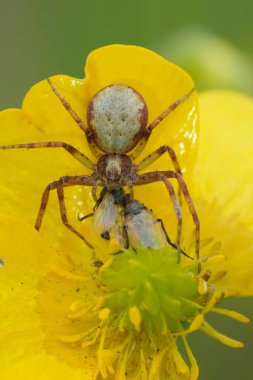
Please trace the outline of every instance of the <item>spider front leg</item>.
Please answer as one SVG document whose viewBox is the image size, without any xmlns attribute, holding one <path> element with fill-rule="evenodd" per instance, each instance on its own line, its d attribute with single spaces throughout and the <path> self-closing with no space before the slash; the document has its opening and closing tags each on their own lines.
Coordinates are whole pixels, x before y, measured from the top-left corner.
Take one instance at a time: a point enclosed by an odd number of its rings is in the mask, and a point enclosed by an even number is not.
<svg viewBox="0 0 253 380">
<path fill-rule="evenodd" d="M 170 146 L 164 145 L 157 149 L 157 150 L 150 154 L 137 164 L 136 163 L 137 171 L 137 172 L 143 170 L 154 162 L 160 157 L 167 152 L 170 157 L 171 160 L 175 170 L 182 176 L 182 172 L 175 152 Z M 179 203 L 182 204 L 181 193 L 180 186 L 178 190 Z"/>
<path fill-rule="evenodd" d="M 50 193 L 51 190 L 57 189 L 57 193 L 59 202 L 61 217 L 63 224 L 80 238 L 82 239 L 89 248 L 94 249 L 94 248 L 79 232 L 74 229 L 74 227 L 69 224 L 67 217 L 66 208 L 64 200 L 64 192 L 63 188 L 65 187 L 79 185 L 92 186 L 93 182 L 92 177 L 86 176 L 71 176 L 67 177 L 61 177 L 58 181 L 54 181 L 47 186 L 42 196 L 40 208 L 38 214 L 35 225 L 35 229 L 39 230 L 41 226 L 43 217 L 47 206 Z"/>
<path fill-rule="evenodd" d="M 92 130 L 85 124 L 83 120 L 79 117 L 75 111 L 67 101 L 58 91 L 55 87 L 50 79 L 48 77 L 47 81 L 52 90 L 63 106 L 77 124 L 85 133 L 89 146 L 92 152 L 96 157 L 100 157 L 101 156 L 101 152 L 100 151 L 97 147 L 94 141 L 94 138 Z"/>
<path fill-rule="evenodd" d="M 176 244 L 178 251 L 178 262 L 180 262 L 181 254 L 181 250 L 180 246 L 182 227 L 182 213 L 180 205 L 178 201 L 173 187 L 171 183 L 168 179 L 163 173 L 157 172 L 149 172 L 151 173 L 146 173 L 137 177 L 132 183 L 134 185 L 139 185 L 146 184 L 154 182 L 162 181 L 167 189 L 169 193 L 174 209 L 178 222 L 177 231 L 177 235 Z"/>
<path fill-rule="evenodd" d="M 137 164 L 136 163 L 137 171 L 140 171 L 144 169 L 150 165 L 154 162 L 160 157 L 167 152 L 169 155 L 173 164 L 174 168 L 178 173 L 182 175 L 182 172 L 175 152 L 170 146 L 164 145 L 157 149 L 157 150 L 150 154 Z"/>
</svg>

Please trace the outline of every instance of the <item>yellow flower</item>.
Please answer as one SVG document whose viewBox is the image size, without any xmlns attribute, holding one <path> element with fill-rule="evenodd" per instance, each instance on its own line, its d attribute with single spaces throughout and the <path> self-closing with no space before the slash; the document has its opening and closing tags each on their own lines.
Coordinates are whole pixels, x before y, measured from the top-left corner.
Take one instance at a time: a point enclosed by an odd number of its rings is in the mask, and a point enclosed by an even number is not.
<svg viewBox="0 0 253 380">
<path fill-rule="evenodd" d="M 172 146 L 176 151 L 201 221 L 201 249 L 202 271 L 198 274 L 197 263 L 183 257 L 180 266 L 176 262 L 176 253 L 171 250 L 149 251 L 141 250 L 135 255 L 130 250 L 113 257 L 109 254 L 116 251 L 116 242 L 104 242 L 93 232 L 90 222 L 78 222 L 78 213 L 89 214 L 94 206 L 90 188 L 76 187 L 66 189 L 66 201 L 69 220 L 96 247 L 96 258 L 106 263 L 100 268 L 92 267 L 93 254 L 82 241 L 63 226 L 60 219 L 56 196 L 52 193 L 40 233 L 30 226 L 35 222 L 40 203 L 40 197 L 46 185 L 64 175 L 82 175 L 90 172 L 62 149 L 47 149 L 0 151 L 1 157 L 1 255 L 0 267 L 1 295 L 1 375 L 4 380 L 16 378 L 20 380 L 41 379 L 144 379 L 198 379 L 198 366 L 186 340 L 188 334 L 198 329 L 232 347 L 242 347 L 241 343 L 219 333 L 205 321 L 205 314 L 209 312 L 224 314 L 246 323 L 247 318 L 235 312 L 225 310 L 214 306 L 224 297 L 235 295 L 253 295 L 252 271 L 253 267 L 252 246 L 253 214 L 246 210 L 252 195 L 251 165 L 253 103 L 251 99 L 234 93 L 210 92 L 200 96 L 201 130 L 199 135 L 197 97 L 196 92 L 157 127 L 140 159 L 164 144 Z M 193 85 L 191 78 L 182 70 L 146 49 L 136 47 L 115 45 L 96 50 L 88 57 L 85 80 L 62 76 L 52 77 L 52 83 L 84 121 L 89 101 L 98 90 L 113 83 L 128 84 L 137 90 L 147 102 L 151 121 L 171 103 L 188 92 Z M 22 110 L 6 110 L 1 113 L 0 145 L 6 144 L 48 141 L 64 141 L 74 146 L 93 159 L 84 135 L 53 93 L 45 80 L 32 87 L 24 100 Z M 176 234 L 176 224 L 167 193 L 159 183 L 135 188 L 135 197 L 154 210 L 155 215 L 162 217 L 172 237 Z M 183 245 L 190 255 L 194 256 L 194 223 L 184 206 Z M 173 168 L 166 155 L 148 168 L 167 170 Z M 177 347 L 177 339 L 183 339 L 190 364 L 186 364 Z"/>
</svg>

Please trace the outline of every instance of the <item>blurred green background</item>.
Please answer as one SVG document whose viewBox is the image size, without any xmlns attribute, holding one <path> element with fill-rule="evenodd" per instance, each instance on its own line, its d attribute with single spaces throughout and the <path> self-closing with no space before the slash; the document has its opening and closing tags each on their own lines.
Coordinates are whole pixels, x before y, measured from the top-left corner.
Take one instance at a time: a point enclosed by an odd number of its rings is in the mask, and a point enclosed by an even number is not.
<svg viewBox="0 0 253 380">
<path fill-rule="evenodd" d="M 24 95 L 32 84 L 51 75 L 63 73 L 79 77 L 83 77 L 83 65 L 88 52 L 99 46 L 114 43 L 137 44 L 152 49 L 185 68 L 193 77 L 199 90 L 214 88 L 230 88 L 253 94 L 253 0 L 215 0 L 211 1 L 195 0 L 155 0 L 130 0 L 126 1 L 114 0 L 74 0 L 70 1 L 56 0 L 1 0 L 1 31 L 1 83 L 0 100 L 1 108 L 19 107 Z M 201 368 L 200 380 L 244 380 L 253 379 L 253 340 L 252 323 L 246 326 L 219 316 L 212 316 L 211 322 L 219 330 L 230 336 L 246 342 L 244 349 L 234 349 L 223 346 L 200 333 L 192 334 L 189 341 Z M 226 300 L 223 306 L 243 312 L 253 320 L 253 299 L 247 298 L 236 300 Z"/>
</svg>

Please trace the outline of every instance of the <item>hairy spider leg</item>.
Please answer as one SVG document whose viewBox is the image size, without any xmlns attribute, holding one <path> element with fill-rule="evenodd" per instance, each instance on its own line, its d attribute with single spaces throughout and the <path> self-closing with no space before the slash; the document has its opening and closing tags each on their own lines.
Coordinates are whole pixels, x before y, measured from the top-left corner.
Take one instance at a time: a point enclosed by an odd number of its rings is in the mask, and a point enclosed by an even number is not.
<svg viewBox="0 0 253 380">
<path fill-rule="evenodd" d="M 137 171 L 143 170 L 154 162 L 160 157 L 167 152 L 168 152 L 169 155 L 173 164 L 174 168 L 178 173 L 182 175 L 182 172 L 178 161 L 175 152 L 170 146 L 164 145 L 159 148 L 152 153 L 150 154 L 138 163 L 136 164 L 137 168 Z"/>
<path fill-rule="evenodd" d="M 138 163 L 136 164 L 137 170 L 137 172 L 144 169 L 150 165 L 154 162 L 160 157 L 167 152 L 170 157 L 171 160 L 175 170 L 182 176 L 182 172 L 175 152 L 170 146 L 164 145 L 157 149 L 157 150 L 150 154 Z M 182 205 L 181 189 L 178 186 L 178 196 L 180 205 Z"/>
<path fill-rule="evenodd" d="M 182 176 L 176 171 L 158 171 L 156 172 L 149 172 L 141 175 L 137 177 L 133 183 L 133 185 L 139 185 L 146 184 L 159 181 L 160 180 L 160 176 L 168 178 L 175 178 L 177 181 L 182 191 L 185 200 L 187 204 L 191 215 L 192 215 L 193 221 L 195 225 L 195 251 L 196 257 L 198 264 L 198 270 L 201 271 L 201 266 L 199 253 L 200 245 L 200 224 L 197 212 L 189 192 L 186 184 Z"/>
<path fill-rule="evenodd" d="M 191 94 L 195 91 L 195 87 L 193 87 L 188 93 L 168 106 L 168 108 L 164 111 L 155 119 L 151 122 L 145 130 L 141 139 L 131 154 L 131 158 L 134 160 L 139 156 L 144 149 L 154 128 L 159 125 L 161 121 L 162 121 L 174 110 L 182 103 L 189 98 Z"/>
<path fill-rule="evenodd" d="M 182 225 L 182 213 L 181 208 L 176 196 L 172 183 L 168 180 L 167 176 L 162 173 L 164 172 L 149 172 L 142 175 L 137 176 L 133 181 L 132 184 L 135 185 L 139 185 L 146 184 L 158 181 L 162 181 L 164 184 L 168 191 L 174 208 L 175 214 L 177 218 L 178 223 L 177 230 L 177 235 L 176 244 L 178 251 L 178 262 L 180 262 L 181 252 L 180 243 L 181 239 Z"/>
<path fill-rule="evenodd" d="M 92 130 L 85 124 L 83 120 L 79 117 L 75 111 L 67 101 L 58 91 L 55 87 L 50 79 L 48 77 L 47 81 L 52 90 L 67 111 L 77 124 L 84 132 L 86 136 L 87 140 L 87 141 L 92 152 L 95 156 L 96 158 L 101 157 L 102 154 L 95 144 Z"/>
<path fill-rule="evenodd" d="M 94 169 L 94 163 L 87 157 L 85 155 L 69 144 L 62 142 L 52 141 L 54 142 L 44 142 L 34 143 L 16 144 L 1 146 L 0 147 L 1 150 L 12 149 L 25 149 L 44 148 L 63 148 L 86 167 L 89 169 Z"/>
<path fill-rule="evenodd" d="M 94 247 L 77 231 L 68 223 L 66 209 L 64 200 L 64 196 L 63 187 L 73 186 L 77 185 L 88 186 L 92 186 L 92 181 L 91 177 L 87 176 L 66 176 L 60 178 L 60 179 L 49 184 L 44 191 L 42 197 L 40 207 L 36 221 L 35 225 L 35 229 L 39 230 L 41 226 L 43 217 L 48 203 L 49 195 L 51 190 L 57 189 L 58 199 L 60 208 L 61 218 L 64 225 L 68 228 L 80 238 L 82 239 L 89 248 L 94 249 Z"/>
<path fill-rule="evenodd" d="M 64 189 L 60 183 L 57 188 L 57 193 L 59 202 L 61 218 L 64 225 L 71 231 L 75 234 L 81 239 L 92 249 L 94 248 L 83 236 L 83 235 L 78 232 L 72 225 L 70 225 L 68 221 L 66 208 L 64 198 Z"/>
</svg>

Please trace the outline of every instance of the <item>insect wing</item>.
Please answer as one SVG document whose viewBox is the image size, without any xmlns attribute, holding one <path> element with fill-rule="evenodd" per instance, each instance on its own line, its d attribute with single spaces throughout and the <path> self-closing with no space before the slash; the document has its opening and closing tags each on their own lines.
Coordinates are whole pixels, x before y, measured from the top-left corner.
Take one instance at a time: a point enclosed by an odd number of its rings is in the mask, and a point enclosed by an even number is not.
<svg viewBox="0 0 253 380">
<path fill-rule="evenodd" d="M 130 244 L 133 248 L 146 247 L 157 249 L 166 246 L 166 239 L 165 235 L 162 230 L 160 225 L 155 221 L 150 211 L 146 210 L 142 210 L 141 212 L 135 215 L 128 215 L 126 218 L 126 225 Z"/>
<path fill-rule="evenodd" d="M 124 217 L 122 213 L 123 212 L 119 212 L 117 220 L 111 231 L 111 237 L 113 237 L 119 245 L 121 247 L 126 247 L 126 242 L 124 234 L 124 223 L 125 225 Z"/>
<path fill-rule="evenodd" d="M 98 206 L 93 216 L 93 220 L 92 222 L 94 230 L 102 234 L 107 231 L 110 231 L 115 224 L 119 213 L 118 208 L 114 203 L 114 199 L 112 195 L 113 194 L 106 194 L 101 202 Z"/>
</svg>

